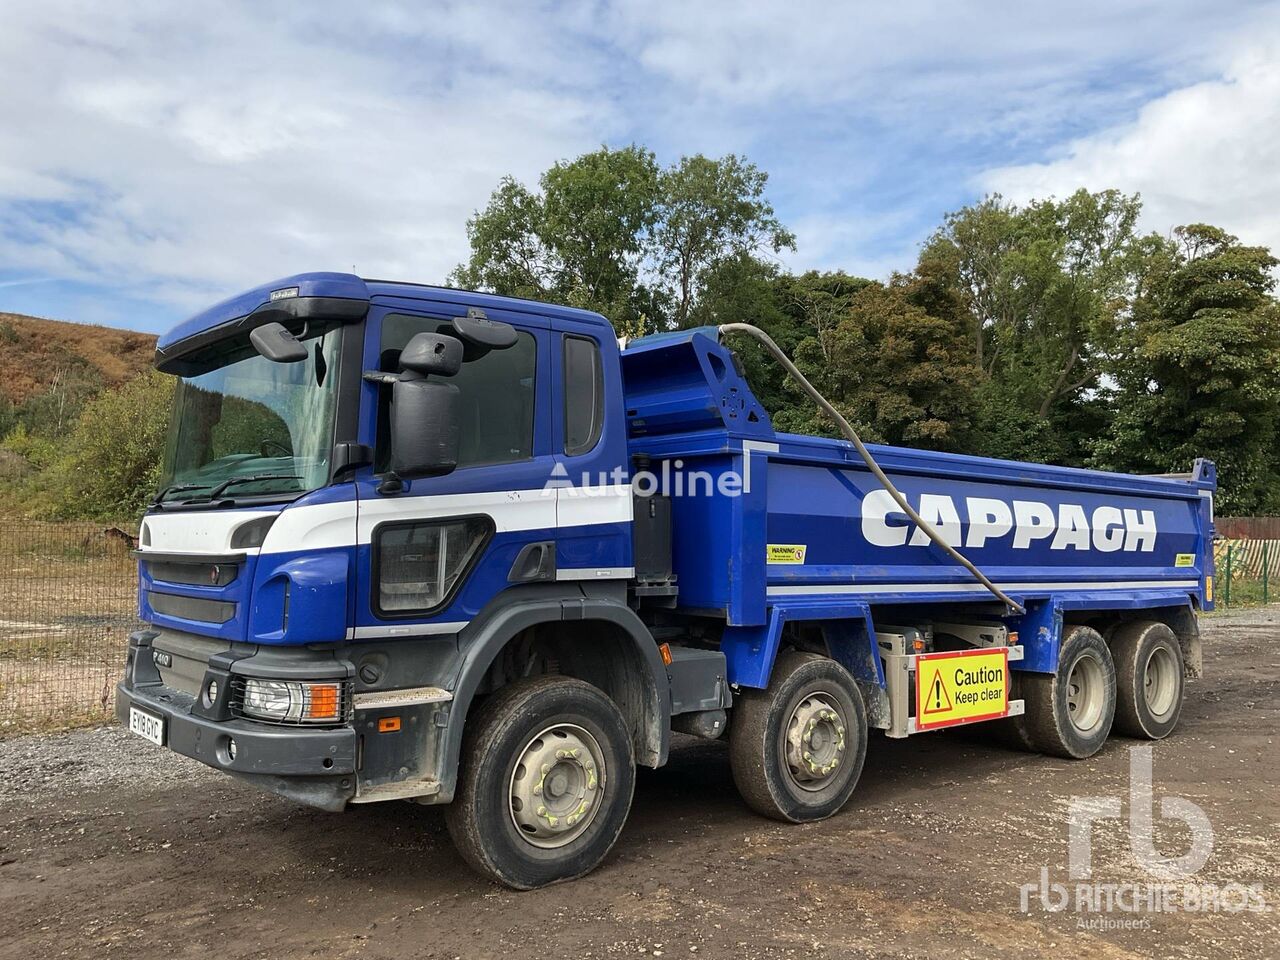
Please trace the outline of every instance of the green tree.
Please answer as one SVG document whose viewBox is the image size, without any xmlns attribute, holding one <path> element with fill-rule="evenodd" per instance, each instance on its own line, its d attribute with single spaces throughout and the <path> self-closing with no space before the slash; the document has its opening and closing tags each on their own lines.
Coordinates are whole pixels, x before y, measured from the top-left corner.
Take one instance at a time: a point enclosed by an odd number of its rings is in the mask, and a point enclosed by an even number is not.
<svg viewBox="0 0 1280 960">
<path fill-rule="evenodd" d="M 765 330 L 790 356 L 807 333 L 802 321 L 790 308 L 786 288 L 791 279 L 776 265 L 746 253 L 718 261 L 703 272 L 701 292 L 689 315 L 688 326 L 712 326 L 732 322 L 750 323 Z M 743 362 L 748 383 L 766 410 L 775 415 L 800 401 L 798 395 L 786 386 L 786 377 L 781 369 L 755 340 L 736 337 L 729 345 Z"/>
<path fill-rule="evenodd" d="M 748 253 L 718 263 L 705 273 L 702 293 L 690 316 L 690 326 L 741 321 L 763 328 L 821 389 L 832 371 L 831 340 L 835 327 L 851 307 L 857 292 L 873 282 L 839 272 L 821 273 L 813 270 L 797 277 Z M 790 380 L 779 366 L 754 340 L 736 339 L 730 344 L 743 362 L 749 384 L 779 430 L 835 436 L 835 426 L 818 415 L 812 404 Z"/>
<path fill-rule="evenodd" d="M 825 351 L 814 335 L 801 342 L 796 354 L 801 368 L 868 440 L 942 450 L 961 448 L 967 434 L 974 401 L 973 388 L 976 372 L 960 317 L 929 312 L 923 304 L 932 293 L 918 277 L 896 276 L 887 284 L 864 282 L 850 298 L 846 307 L 827 331 Z M 790 427 L 804 431 L 830 433 L 832 428 L 810 403 L 783 414 Z"/>
<path fill-rule="evenodd" d="M 508 177 L 501 181 L 485 209 L 467 221 L 470 257 L 449 276 L 455 285 L 571 304 L 604 313 L 620 334 L 635 336 L 661 329 L 688 325 L 705 287 L 719 267 L 768 249 L 775 251 L 794 245 L 794 238 L 778 221 L 764 195 L 768 176 L 743 158 L 732 155 L 719 159 L 687 156 L 668 169 L 660 169 L 652 153 L 635 145 L 615 150 L 607 147 L 555 165 L 541 176 L 537 193 Z"/>
<path fill-rule="evenodd" d="M 150 371 L 102 393 L 85 406 L 58 458 L 44 473 L 41 483 L 55 513 L 65 517 L 115 519 L 139 515 L 158 484 L 175 379 L 154 371 Z"/>
<path fill-rule="evenodd" d="M 980 450 L 994 455 L 1069 463 L 1085 459 L 1100 417 L 1105 428 L 1106 408 L 1093 401 L 1105 356 L 1113 346 L 1118 319 L 1132 290 L 1131 256 L 1141 201 L 1113 190 L 1090 193 L 1081 189 L 1064 200 L 1038 200 L 1021 207 L 994 196 L 951 215 L 922 251 L 917 274 L 948 278 L 957 301 L 968 313 L 979 401 L 974 439 Z"/>
<path fill-rule="evenodd" d="M 542 174 L 537 194 L 510 178 L 503 178 L 485 209 L 472 216 L 466 227 L 472 255 L 448 279 L 456 285 L 511 295 L 551 300 L 598 311 L 625 326 L 644 316 L 651 306 L 649 293 L 640 287 L 639 274 L 648 233 L 657 218 L 659 171 L 653 153 L 634 145 L 614 150 L 606 147 L 573 160 L 559 162 Z"/>
<path fill-rule="evenodd" d="M 795 236 L 783 227 L 765 196 L 768 175 L 746 160 L 731 154 L 716 160 L 700 155 L 685 157 L 659 176 L 659 205 L 651 239 L 658 277 L 657 286 L 669 304 L 669 322 L 676 327 L 687 326 L 703 285 L 718 264 L 753 256 L 759 250 L 768 249 L 775 253 L 795 247 Z"/>
<path fill-rule="evenodd" d="M 1102 467 L 1138 472 L 1175 472 L 1187 470 L 1196 456 L 1215 460 L 1220 476 L 1219 511 L 1225 515 L 1280 512 L 1280 310 L 1271 294 L 1276 284 L 1271 272 L 1280 262 L 1264 247 L 1242 245 L 1237 238 L 1216 227 L 1195 223 L 1175 230 L 1172 242 L 1151 236 L 1143 241 L 1134 299 L 1118 335 L 1119 345 L 1108 370 L 1116 385 L 1108 392 L 1116 411 L 1110 431 L 1096 446 L 1096 461 Z"/>
</svg>

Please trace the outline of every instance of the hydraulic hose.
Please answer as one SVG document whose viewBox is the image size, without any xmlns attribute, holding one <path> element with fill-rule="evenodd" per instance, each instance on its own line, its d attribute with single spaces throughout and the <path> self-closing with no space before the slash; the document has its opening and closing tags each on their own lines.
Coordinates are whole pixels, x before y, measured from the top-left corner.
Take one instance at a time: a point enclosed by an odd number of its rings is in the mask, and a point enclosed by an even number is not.
<svg viewBox="0 0 1280 960">
<path fill-rule="evenodd" d="M 768 334 L 754 325 L 743 323 L 729 323 L 718 326 L 720 334 L 745 334 L 758 340 L 813 401 L 821 409 L 836 423 L 845 437 L 852 443 L 867 467 L 900 508 L 930 539 L 967 570 L 984 587 L 1011 610 L 1022 615 L 1026 609 L 997 587 L 978 567 L 944 539 L 934 526 L 922 518 L 884 472 L 853 428 L 839 412 L 807 379 Z"/>
</svg>

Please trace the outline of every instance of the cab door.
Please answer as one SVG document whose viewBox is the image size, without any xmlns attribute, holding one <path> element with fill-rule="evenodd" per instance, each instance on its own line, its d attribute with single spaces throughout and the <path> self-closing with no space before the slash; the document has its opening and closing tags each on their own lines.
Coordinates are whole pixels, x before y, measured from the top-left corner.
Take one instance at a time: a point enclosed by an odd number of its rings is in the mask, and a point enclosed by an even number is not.
<svg viewBox="0 0 1280 960">
<path fill-rule="evenodd" d="M 397 490 L 383 482 L 389 461 L 388 429 L 389 387 L 364 381 L 361 436 L 375 450 L 375 464 L 358 475 L 358 585 L 355 600 L 353 639 L 454 633 L 472 619 L 492 597 L 509 585 L 512 567 L 526 544 L 555 541 L 556 501 L 554 489 L 546 489 L 556 461 L 552 435 L 552 335 L 549 321 L 538 314 L 485 309 L 489 318 L 513 324 L 519 335 L 515 346 L 467 362 L 452 381 L 459 389 L 460 446 L 458 467 L 446 476 L 402 480 Z M 399 353 L 416 332 L 436 332 L 468 308 L 459 302 L 379 298 L 370 312 L 364 368 L 396 373 Z"/>
</svg>

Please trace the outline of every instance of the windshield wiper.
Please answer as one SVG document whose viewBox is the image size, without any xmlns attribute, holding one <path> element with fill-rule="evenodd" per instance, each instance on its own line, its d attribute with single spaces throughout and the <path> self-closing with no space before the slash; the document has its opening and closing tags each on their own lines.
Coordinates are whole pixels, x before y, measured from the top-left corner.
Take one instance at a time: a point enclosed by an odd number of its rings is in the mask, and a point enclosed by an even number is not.
<svg viewBox="0 0 1280 960">
<path fill-rule="evenodd" d="M 231 477 L 214 487 L 208 494 L 208 500 L 212 501 L 216 499 L 227 489 L 234 485 L 253 482 L 280 479 L 305 479 L 300 475 L 272 474 L 260 474 L 245 476 Z"/>
<path fill-rule="evenodd" d="M 151 502 L 152 505 L 158 505 L 170 494 L 192 490 L 203 489 L 209 486 L 209 484 L 173 484 L 159 490 Z"/>
</svg>

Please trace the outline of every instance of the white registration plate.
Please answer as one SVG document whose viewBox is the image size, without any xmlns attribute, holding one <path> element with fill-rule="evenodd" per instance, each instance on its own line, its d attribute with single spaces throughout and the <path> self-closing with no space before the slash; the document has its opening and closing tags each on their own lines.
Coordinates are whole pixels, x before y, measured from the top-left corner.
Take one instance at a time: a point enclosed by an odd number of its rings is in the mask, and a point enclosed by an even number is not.
<svg viewBox="0 0 1280 960">
<path fill-rule="evenodd" d="M 164 745 L 165 721 L 161 718 L 142 711 L 131 706 L 129 718 L 129 729 L 133 732 L 158 745 Z"/>
</svg>

